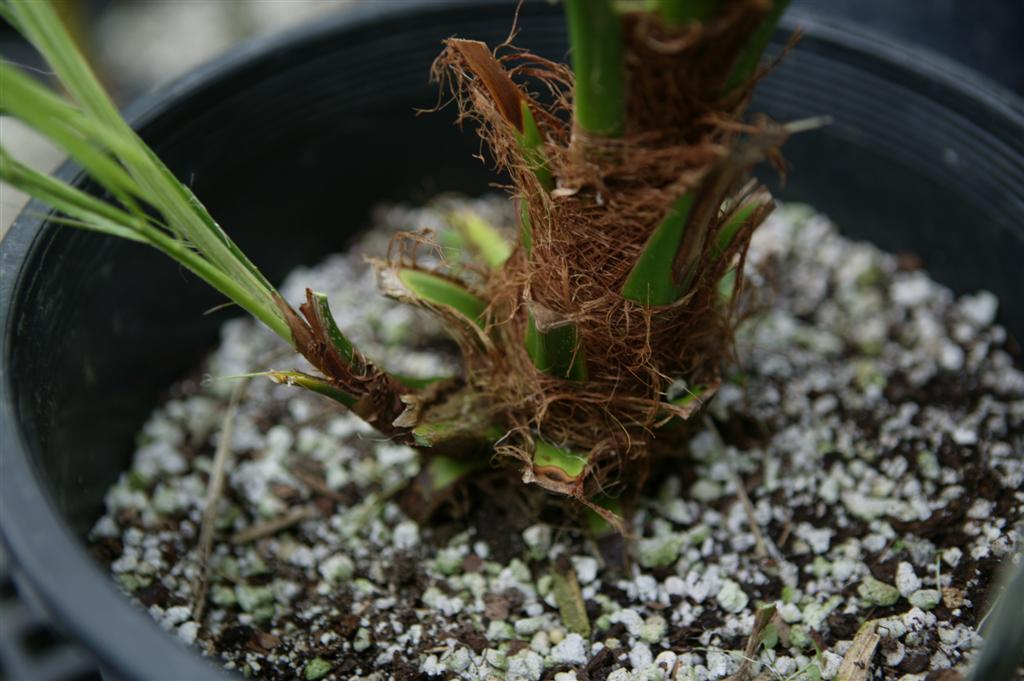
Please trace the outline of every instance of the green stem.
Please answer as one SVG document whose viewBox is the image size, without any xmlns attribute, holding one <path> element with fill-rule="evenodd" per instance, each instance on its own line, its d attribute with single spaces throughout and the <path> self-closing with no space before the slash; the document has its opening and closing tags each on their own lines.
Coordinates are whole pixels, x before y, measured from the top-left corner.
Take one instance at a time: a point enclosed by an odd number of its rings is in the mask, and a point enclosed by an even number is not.
<svg viewBox="0 0 1024 681">
<path fill-rule="evenodd" d="M 623 134 L 625 127 L 625 74 L 622 53 L 621 26 L 611 0 L 564 0 L 571 48 L 571 57 L 575 74 L 574 119 L 577 126 L 589 134 L 602 137 L 617 137 Z"/>
<path fill-rule="evenodd" d="M 265 324 L 278 335 L 294 345 L 292 334 L 285 322 L 277 315 L 269 314 L 249 290 L 184 243 L 144 220 L 106 203 L 56 179 L 38 172 L 11 158 L 5 150 L 0 149 L 0 179 L 73 217 L 73 221 L 57 217 L 55 221 L 151 245 L 191 271 L 197 276 Z"/>
<path fill-rule="evenodd" d="M 516 140 L 526 165 L 532 170 L 544 191 L 549 191 L 556 186 L 544 148 L 544 141 L 527 99 L 482 42 L 452 39 L 447 44 L 460 53 L 466 64 L 488 91 L 503 117 L 513 128 Z M 531 314 L 524 343 L 531 358 L 538 368 L 553 375 L 574 380 L 585 380 L 588 375 L 578 342 L 578 333 L 574 325 L 566 325 L 548 332 L 539 331 Z M 567 11 L 575 18 L 584 63 L 608 50 L 602 50 L 600 40 L 610 27 L 615 30 L 615 60 L 617 77 L 619 109 L 622 109 L 622 71 L 618 33 L 618 20 L 605 0 L 595 3 L 608 11 L 607 21 L 591 25 L 592 12 L 577 0 L 569 0 Z M 482 308 L 477 311 L 475 302 L 456 292 L 445 290 L 444 280 L 409 281 L 408 278 L 426 276 L 399 271 L 399 277 L 405 286 L 425 301 L 444 304 L 483 325 Z M 520 219 L 521 237 L 527 257 L 531 255 L 533 244 L 532 224 L 529 213 L 528 196 L 520 199 Z M 589 82 L 583 86 L 583 99 L 594 98 L 596 92 Z M 607 78 L 598 73 L 597 85 L 604 87 L 601 81 Z"/>
<path fill-rule="evenodd" d="M 540 370 L 550 375 L 576 381 L 586 381 L 588 377 L 587 365 L 576 326 L 570 323 L 552 329 L 546 332 L 539 330 L 531 312 L 528 318 L 528 323 L 525 340 L 527 352 L 535 366 Z"/>
<path fill-rule="evenodd" d="M 167 230 L 169 238 L 186 243 L 223 276 L 232 279 L 245 294 L 245 300 L 233 299 L 262 320 L 277 318 L 272 328 L 290 338 L 272 286 L 221 229 L 189 189 L 179 182 L 122 118 L 67 32 L 48 1 L 12 0 L 3 5 L 3 15 L 38 49 L 73 99 L 74 106 L 62 103 L 37 82 L 16 91 L 8 87 L 0 88 L 0 110 L 13 112 L 34 127 L 46 128 L 43 133 L 65 148 L 95 179 L 137 213 L 132 197 L 143 198 L 163 220 L 159 227 Z M 92 151 L 68 135 L 73 130 L 96 147 Z M 111 156 L 124 170 L 119 170 L 95 150 Z M 8 84 L 14 81 L 6 71 L 2 82 Z M 43 110 L 53 115 L 52 120 L 41 117 Z"/>
<path fill-rule="evenodd" d="M 754 75 L 762 55 L 773 34 L 778 21 L 791 0 L 773 0 L 772 6 L 760 24 L 751 35 L 746 45 L 737 57 L 732 72 L 726 81 L 724 89 L 728 92 L 743 84 Z"/>
</svg>

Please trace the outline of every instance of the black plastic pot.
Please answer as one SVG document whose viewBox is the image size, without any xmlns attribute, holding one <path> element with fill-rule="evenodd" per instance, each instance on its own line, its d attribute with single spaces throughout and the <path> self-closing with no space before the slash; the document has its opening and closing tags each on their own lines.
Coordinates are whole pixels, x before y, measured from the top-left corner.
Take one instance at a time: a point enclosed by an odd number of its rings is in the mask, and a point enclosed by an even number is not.
<svg viewBox="0 0 1024 681">
<path fill-rule="evenodd" d="M 211 347 L 224 314 L 203 316 L 218 300 L 211 290 L 140 246 L 46 224 L 36 204 L 21 215 L 2 245 L 0 428 L 2 435 L 2 534 L 13 555 L 62 627 L 86 643 L 113 674 L 131 679 L 196 679 L 222 674 L 162 632 L 145 612 L 129 603 L 87 551 L 83 537 L 100 512 L 104 490 L 128 464 L 135 432 L 166 386 L 193 366 Z M 471 156 L 479 147 L 473 133 L 453 128 L 451 111 L 416 117 L 412 110 L 437 101 L 426 75 L 443 37 L 456 34 L 497 43 L 507 35 L 514 4 L 444 0 L 417 4 L 379 3 L 369 12 L 342 15 L 271 41 L 247 46 L 134 106 L 129 117 L 175 172 L 191 181 L 197 193 L 271 279 L 345 245 L 375 203 L 392 200 L 421 201 L 440 191 L 482 192 L 493 179 L 490 169 Z M 809 202 L 830 213 L 848 234 L 918 254 L 937 277 L 959 291 L 988 288 L 1003 298 L 1002 321 L 1020 338 L 1024 332 L 1024 110 L 1019 102 L 967 72 L 864 35 L 852 35 L 807 17 L 797 17 L 807 34 L 782 68 L 761 86 L 756 108 L 784 120 L 830 112 L 836 124 L 790 141 L 785 150 L 793 171 L 781 197 Z M 520 42 L 549 57 L 564 57 L 565 41 L 560 8 L 537 1 L 522 9 Z M 66 165 L 59 173 L 73 178 L 77 170 Z"/>
</svg>

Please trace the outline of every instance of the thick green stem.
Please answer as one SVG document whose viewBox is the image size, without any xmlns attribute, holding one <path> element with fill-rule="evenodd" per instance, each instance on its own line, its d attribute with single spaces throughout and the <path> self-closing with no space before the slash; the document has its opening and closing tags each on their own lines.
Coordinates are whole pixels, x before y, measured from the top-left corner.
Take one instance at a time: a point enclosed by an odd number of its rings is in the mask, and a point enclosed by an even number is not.
<svg viewBox="0 0 1024 681">
<path fill-rule="evenodd" d="M 447 43 L 457 51 L 487 90 L 505 121 L 513 128 L 518 146 L 528 167 L 532 170 L 544 191 L 550 191 L 556 185 L 544 149 L 544 141 L 528 101 L 487 47 L 481 42 L 453 39 Z M 534 315 L 529 313 L 528 326 L 524 341 L 531 360 L 541 370 L 552 375 L 575 380 L 586 380 L 587 372 L 575 325 L 565 324 L 549 331 L 539 331 Z M 580 3 L 570 0 L 569 5 L 577 5 L 567 11 L 577 19 L 584 60 L 600 56 L 600 45 L 594 42 L 602 37 L 591 25 L 591 19 Z M 527 258 L 531 255 L 533 244 L 532 224 L 529 212 L 528 196 L 520 200 L 520 222 L 521 236 Z M 426 301 L 437 302 L 435 282 L 427 281 L 429 288 L 404 279 L 400 271 L 399 276 L 408 289 L 421 288 L 416 293 Z M 598 24 L 601 31 L 614 28 L 616 56 L 621 52 L 618 35 L 618 20 L 605 0 L 600 0 L 596 5 L 606 6 L 611 20 Z M 622 108 L 622 62 L 617 56 L 618 108 Z M 458 308 L 445 292 L 446 306 Z M 590 85 L 584 87 L 593 99 L 596 93 Z M 599 75 L 599 81 L 608 77 Z"/>
<path fill-rule="evenodd" d="M 622 297 L 648 305 L 668 305 L 679 299 L 686 291 L 687 281 L 676 282 L 673 272 L 675 260 L 681 244 L 695 200 L 695 193 L 691 190 L 677 200 L 645 246 L 622 290 Z M 720 229 L 710 249 L 710 263 L 715 263 L 728 251 L 737 233 L 761 204 L 753 201 L 740 207 Z"/>
<path fill-rule="evenodd" d="M 538 330 L 533 314 L 529 313 L 525 342 L 528 354 L 537 368 L 552 375 L 573 380 L 587 380 L 586 362 L 578 342 L 578 333 L 575 325 L 569 324 L 548 332 Z M 524 155 L 544 189 L 548 191 L 554 188 L 554 179 L 549 168 L 547 159 L 543 152 L 542 139 L 526 100 L 521 103 L 523 132 L 519 137 L 519 143 Z M 526 200 L 522 198 L 520 206 L 520 220 L 521 236 L 527 257 L 531 255 L 533 239 L 531 221 Z"/>
<path fill-rule="evenodd" d="M 575 75 L 574 118 L 576 125 L 588 134 L 603 137 L 620 137 L 625 129 L 625 76 L 620 21 L 611 0 L 565 0 L 572 63 Z"/>
</svg>

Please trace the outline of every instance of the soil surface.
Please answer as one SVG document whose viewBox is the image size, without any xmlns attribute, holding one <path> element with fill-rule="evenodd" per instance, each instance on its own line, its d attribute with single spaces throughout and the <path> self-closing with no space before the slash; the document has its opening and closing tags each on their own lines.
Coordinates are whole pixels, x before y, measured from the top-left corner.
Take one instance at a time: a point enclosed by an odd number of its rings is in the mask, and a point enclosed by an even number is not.
<svg viewBox="0 0 1024 681">
<path fill-rule="evenodd" d="M 586 534 L 576 513 L 560 511 L 501 474 L 486 474 L 452 499 L 436 522 L 422 528 L 401 513 L 397 495 L 420 468 L 416 452 L 383 439 L 354 417 L 319 397 L 260 378 L 223 378 L 271 369 L 303 368 L 276 339 L 248 319 L 225 322 L 221 345 L 197 375 L 176 385 L 140 433 L 134 464 L 107 494 L 107 512 L 93 530 L 93 549 L 125 591 L 172 634 L 248 676 L 265 679 L 526 679 L 587 680 L 834 679 L 845 661 L 860 679 L 956 679 L 980 644 L 977 627 L 999 595 L 999 567 L 1020 547 L 1024 492 L 1024 374 L 1015 367 L 1012 342 L 995 322 L 997 300 L 987 292 L 957 298 L 905 259 L 844 239 L 827 219 L 801 206 L 785 206 L 758 231 L 746 263 L 748 282 L 762 292 L 738 338 L 738 363 L 690 436 L 659 463 L 632 517 L 632 537 Z M 443 227 L 447 210 L 468 204 L 502 225 L 512 214 L 504 198 L 468 202 L 451 199 L 425 209 L 387 208 L 354 250 L 293 274 L 281 292 L 296 302 L 305 286 L 327 292 L 339 324 L 367 354 L 391 370 L 423 376 L 456 371 L 455 354 L 439 329 L 419 313 L 379 296 L 362 255 L 382 253 L 395 228 Z M 206 488 L 231 393 L 245 379 L 231 436 L 227 483 L 218 507 L 204 610 L 197 621 L 198 540 Z"/>
</svg>

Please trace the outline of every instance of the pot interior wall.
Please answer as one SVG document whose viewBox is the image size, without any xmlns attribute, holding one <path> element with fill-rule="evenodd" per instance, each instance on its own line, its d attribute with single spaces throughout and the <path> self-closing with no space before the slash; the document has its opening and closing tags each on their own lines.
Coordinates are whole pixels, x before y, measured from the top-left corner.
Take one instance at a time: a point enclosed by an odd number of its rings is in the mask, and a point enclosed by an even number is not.
<svg viewBox="0 0 1024 681">
<path fill-rule="evenodd" d="M 179 87 L 189 97 L 159 96 L 139 115 L 143 133 L 179 176 L 187 178 L 218 219 L 274 281 L 294 266 L 342 248 L 378 201 L 420 202 L 441 191 L 482 192 L 495 178 L 488 166 L 471 157 L 479 148 L 473 132 L 452 127 L 452 109 L 416 117 L 412 109 L 434 105 L 437 91 L 425 81 L 441 39 L 451 33 L 497 42 L 505 38 L 512 13 L 507 5 L 488 5 L 469 12 L 440 9 L 340 36 L 329 27 L 316 29 L 303 41 L 263 53 L 253 60 L 211 72 Z M 780 197 L 808 202 L 831 214 L 846 233 L 919 255 L 937 277 L 960 291 L 986 288 L 1001 294 L 1003 320 L 1019 338 L 1024 334 L 1024 279 L 1024 180 L 1021 118 L 995 113 L 952 91 L 830 42 L 828 27 L 812 28 L 808 36 L 775 75 L 764 82 L 755 107 L 781 120 L 832 113 L 835 125 L 791 140 L 785 150 L 793 171 Z M 216 295 L 156 254 L 135 245 L 70 230 L 50 228 L 39 236 L 19 287 L 10 368 L 38 470 L 68 522 L 83 536 L 100 512 L 104 490 L 127 465 L 137 429 L 169 384 L 192 369 L 215 341 L 217 327 L 229 312 L 202 313 L 220 302 Z M 521 42 L 552 58 L 565 56 L 560 8 L 528 2 L 521 17 Z"/>
</svg>

